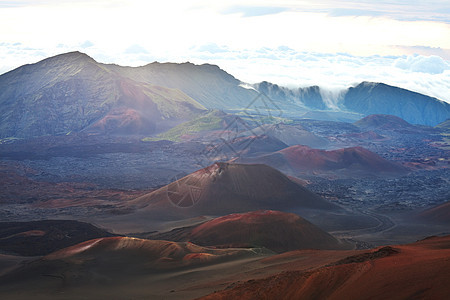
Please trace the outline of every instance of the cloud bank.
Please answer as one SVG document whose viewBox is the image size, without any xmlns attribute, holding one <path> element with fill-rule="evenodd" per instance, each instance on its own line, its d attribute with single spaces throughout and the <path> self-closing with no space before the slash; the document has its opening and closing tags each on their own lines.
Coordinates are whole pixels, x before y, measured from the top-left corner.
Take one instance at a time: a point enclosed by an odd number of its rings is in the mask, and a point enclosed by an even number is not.
<svg viewBox="0 0 450 300">
<path fill-rule="evenodd" d="M 216 64 L 243 82 L 252 83 L 267 81 L 292 88 L 318 85 L 334 93 L 364 81 L 380 82 L 404 88 L 434 97 L 450 103 L 450 62 L 436 55 L 420 55 L 416 54 L 397 56 L 357 56 L 344 53 L 330 53 L 300 52 L 286 46 L 280 46 L 276 48 L 265 47 L 257 49 L 233 49 L 227 46 L 214 44 L 206 44 L 191 48 L 182 55 L 171 56 L 155 54 L 149 49 L 143 46 L 135 44 L 116 52 L 100 48 L 91 42 L 84 42 L 72 45 L 59 45 L 53 49 L 44 49 L 30 48 L 19 43 L 15 44 L 0 43 L 0 61 L 5 62 L 0 68 L 0 74 L 24 63 L 33 63 L 52 55 L 75 50 L 81 50 L 100 62 L 109 63 L 113 62 L 124 65 L 139 66 L 155 61 L 166 62 L 184 62 L 188 61 L 199 64 L 207 63 Z"/>
<path fill-rule="evenodd" d="M 32 63 L 53 55 L 76 50 L 84 52 L 100 62 L 134 66 L 143 65 L 154 61 L 207 63 L 216 64 L 244 82 L 254 83 L 265 80 L 291 87 L 319 85 L 335 91 L 365 80 L 383 82 L 433 96 L 450 102 L 450 81 L 449 77 L 450 43 L 450 2 L 437 0 L 422 1 L 416 0 L 345 0 L 341 1 L 243 0 L 215 1 L 199 0 L 171 0 L 155 2 L 143 0 L 80 0 L 8 0 L 0 3 L 0 74 L 27 63 Z"/>
<path fill-rule="evenodd" d="M 450 62 L 436 55 L 420 55 L 416 54 L 397 56 L 357 56 L 344 53 L 331 53 L 299 52 L 285 46 L 273 48 L 262 48 L 255 50 L 247 50 L 220 52 L 212 54 L 208 52 L 191 52 L 191 61 L 198 63 L 207 62 L 217 64 L 242 81 L 252 83 L 267 81 L 291 88 L 318 85 L 336 93 L 340 90 L 347 88 L 363 81 L 381 82 L 407 89 L 437 98 L 450 103 Z"/>
</svg>

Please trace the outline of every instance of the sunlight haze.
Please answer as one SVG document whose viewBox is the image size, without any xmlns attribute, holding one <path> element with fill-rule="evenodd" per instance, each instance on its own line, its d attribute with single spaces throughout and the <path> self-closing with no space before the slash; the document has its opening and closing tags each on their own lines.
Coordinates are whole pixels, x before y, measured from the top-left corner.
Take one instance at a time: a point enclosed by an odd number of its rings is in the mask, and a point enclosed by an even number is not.
<svg viewBox="0 0 450 300">
<path fill-rule="evenodd" d="M 423 93 L 450 102 L 450 6 L 447 1 L 332 1 L 228 1 L 222 2 L 200 1 L 106 1 L 102 0 L 86 1 L 0 1 L 0 74 L 27 63 L 32 63 L 49 56 L 75 50 L 84 52 L 100 62 L 134 66 L 144 65 L 154 61 L 207 63 L 216 64 L 242 81 L 253 83 L 265 80 L 292 87 L 314 84 L 330 88 L 344 88 L 362 80 L 381 81 Z M 361 75 L 361 65 L 365 69 Z"/>
</svg>

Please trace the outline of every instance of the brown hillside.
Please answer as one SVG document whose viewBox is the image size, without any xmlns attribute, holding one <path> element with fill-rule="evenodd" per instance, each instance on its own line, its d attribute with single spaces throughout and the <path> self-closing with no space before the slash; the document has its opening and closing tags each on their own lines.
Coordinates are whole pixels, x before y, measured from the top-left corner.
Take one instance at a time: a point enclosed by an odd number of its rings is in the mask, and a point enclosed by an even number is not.
<svg viewBox="0 0 450 300">
<path fill-rule="evenodd" d="M 265 279 L 249 281 L 239 285 L 232 289 L 212 294 L 200 299 L 342 299 L 446 299 L 450 293 L 450 236 L 431 238 L 414 244 L 391 247 L 385 247 L 373 250 L 369 253 L 352 256 L 325 267 L 310 271 L 293 271 L 283 272 Z"/>
<path fill-rule="evenodd" d="M 135 214 L 141 216 L 152 216 L 153 218 L 170 219 L 203 215 L 219 215 L 263 209 L 286 210 L 294 208 L 309 208 L 330 210 L 339 209 L 336 205 L 331 204 L 292 180 L 274 168 L 264 165 L 251 165 L 216 163 L 208 167 L 199 170 L 149 194 L 140 197 L 130 203 L 135 210 Z"/>
<path fill-rule="evenodd" d="M 252 212 L 223 216 L 204 223 L 194 228 L 189 236 L 192 242 L 200 245 L 231 246 L 247 245 L 248 246 L 259 247 L 263 246 L 276 252 L 284 252 L 299 249 L 342 249 L 346 246 L 329 234 L 297 215 L 290 213 L 286 213 L 275 211 L 256 211 Z"/>
</svg>

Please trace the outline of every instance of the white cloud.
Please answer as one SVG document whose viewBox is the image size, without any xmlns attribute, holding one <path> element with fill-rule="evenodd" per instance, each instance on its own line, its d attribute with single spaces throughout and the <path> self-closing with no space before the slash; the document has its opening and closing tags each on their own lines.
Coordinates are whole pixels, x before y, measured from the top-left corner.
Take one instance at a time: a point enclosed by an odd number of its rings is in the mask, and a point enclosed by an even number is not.
<svg viewBox="0 0 450 300">
<path fill-rule="evenodd" d="M 406 58 L 399 58 L 394 62 L 394 66 L 404 70 L 409 70 L 415 72 L 419 72 L 431 74 L 442 74 L 446 70 L 450 70 L 450 64 L 445 61 L 440 57 L 436 56 L 429 56 L 427 57 L 419 55 L 414 56 L 409 56 Z"/>
<path fill-rule="evenodd" d="M 205 0 L 173 0 L 161 1 L 133 0 L 127 1 L 111 0 L 9 0 L 0 4 L 0 73 L 27 63 L 35 62 L 48 56 L 75 50 L 83 50 L 100 62 L 136 66 L 155 61 L 210 63 L 217 64 L 241 80 L 252 83 L 265 80 L 282 85 L 296 86 L 319 85 L 339 89 L 364 80 L 384 82 L 431 95 L 450 102 L 450 76 L 449 72 L 450 48 L 450 9 L 448 1 L 390 0 L 368 1 L 345 0 L 341 1 L 250 0 L 211 1 Z"/>
<path fill-rule="evenodd" d="M 227 14 L 239 14 L 243 16 L 244 17 L 251 17 L 267 15 L 273 14 L 277 14 L 281 12 L 287 11 L 288 9 L 287 7 L 283 7 L 261 6 L 246 6 L 239 5 L 235 6 L 231 6 L 223 10 L 222 9 L 222 13 Z"/>
<path fill-rule="evenodd" d="M 94 45 L 91 41 L 87 40 L 86 41 L 80 44 L 80 47 L 84 49 L 87 48 L 94 46 Z"/>
<path fill-rule="evenodd" d="M 210 44 L 206 44 L 197 46 L 191 48 L 191 50 L 194 50 L 198 52 L 206 52 L 210 54 L 222 53 L 227 52 L 229 51 L 228 47 L 224 46 L 220 46 L 214 43 L 208 43 Z"/>
<path fill-rule="evenodd" d="M 191 61 L 199 63 L 207 62 L 217 64 L 240 80 L 250 83 L 254 83 L 266 80 L 283 86 L 294 87 L 301 87 L 313 85 L 319 85 L 333 92 L 326 95 L 331 102 L 338 95 L 339 91 L 362 81 L 380 82 L 404 88 L 435 97 L 450 103 L 450 73 L 449 62 L 435 56 L 412 55 L 408 56 L 355 56 L 347 54 L 320 53 L 308 52 L 287 52 L 276 49 L 263 48 L 258 51 L 248 50 L 242 50 L 238 53 L 230 51 L 205 58 L 204 56 L 195 58 L 195 53 L 190 53 Z"/>
<path fill-rule="evenodd" d="M 143 47 L 137 44 L 134 44 L 130 46 L 123 52 L 126 54 L 148 54 L 149 52 Z"/>
<path fill-rule="evenodd" d="M 267 81 L 290 87 L 300 87 L 318 85 L 332 91 L 328 98 L 332 101 L 340 90 L 346 88 L 362 81 L 369 81 L 380 82 L 404 88 L 435 97 L 450 103 L 450 63 L 438 56 L 409 55 L 397 56 L 358 56 L 345 54 L 306 52 L 299 52 L 285 47 L 252 49 L 237 49 L 218 47 L 217 51 L 210 51 L 217 47 L 209 45 L 195 47 L 187 50 L 181 55 L 172 56 L 162 53 L 128 53 L 124 50 L 105 49 L 94 45 L 86 49 L 80 49 L 100 62 L 134 66 L 144 65 L 154 61 L 163 62 L 167 61 L 180 62 L 190 61 L 197 64 L 208 63 L 216 64 L 243 82 L 252 83 Z M 78 44 L 74 45 L 61 44 L 52 48 L 31 48 L 21 44 L 11 44 L 2 42 L 0 46 L 0 74 L 25 63 L 34 63 L 49 56 L 78 49 Z"/>
<path fill-rule="evenodd" d="M 244 83 L 239 84 L 240 87 L 251 90 L 255 90 L 256 92 L 256 89 L 252 86 L 248 84 Z"/>
</svg>

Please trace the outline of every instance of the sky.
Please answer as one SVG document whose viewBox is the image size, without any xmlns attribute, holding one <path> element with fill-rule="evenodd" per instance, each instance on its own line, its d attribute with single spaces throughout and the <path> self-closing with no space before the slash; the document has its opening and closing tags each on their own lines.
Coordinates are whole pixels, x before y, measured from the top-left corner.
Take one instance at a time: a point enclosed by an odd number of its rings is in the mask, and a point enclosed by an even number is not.
<svg viewBox="0 0 450 300">
<path fill-rule="evenodd" d="M 0 2 L 0 74 L 28 63 L 33 63 L 50 56 L 74 50 L 84 52 L 100 62 L 132 66 L 144 65 L 153 61 L 207 63 L 216 64 L 237 78 L 248 83 L 256 83 L 264 80 L 290 87 L 317 85 L 336 91 L 364 81 L 382 82 L 433 96 L 450 103 L 450 1 L 425 0 L 359 0 L 329 1 L 299 0 L 242 0 L 238 1 L 174 0 L 157 1 L 141 0 L 10 0 Z"/>
</svg>

